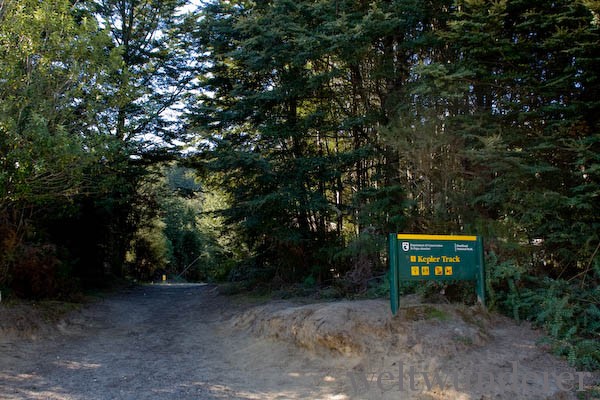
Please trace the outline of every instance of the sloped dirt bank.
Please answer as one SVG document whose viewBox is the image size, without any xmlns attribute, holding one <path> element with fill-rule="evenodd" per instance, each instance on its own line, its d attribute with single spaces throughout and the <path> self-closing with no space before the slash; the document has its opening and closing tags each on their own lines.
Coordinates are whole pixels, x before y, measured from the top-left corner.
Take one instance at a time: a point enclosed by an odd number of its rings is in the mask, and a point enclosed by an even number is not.
<svg viewBox="0 0 600 400">
<path fill-rule="evenodd" d="M 491 317 L 478 307 L 439 305 L 415 304 L 402 308 L 396 317 L 392 318 L 386 300 L 366 300 L 364 301 L 343 301 L 300 306 L 273 304 L 255 308 L 234 319 L 233 326 L 239 329 L 246 329 L 258 336 L 269 337 L 285 340 L 312 351 L 318 352 L 327 351 L 341 355 L 362 355 L 411 350 L 441 355 L 451 355 L 466 347 L 484 345 L 490 337 L 488 333 L 491 323 Z"/>
<path fill-rule="evenodd" d="M 284 341 L 326 359 L 345 359 L 347 367 L 343 392 L 354 398 L 375 399 L 566 399 L 595 398 L 592 375 L 569 367 L 565 362 L 550 355 L 540 343 L 541 333 L 533 330 L 526 324 L 518 325 L 506 318 L 488 313 L 480 307 L 442 304 L 421 304 L 417 298 L 410 298 L 395 317 L 391 316 L 388 303 L 382 300 L 348 301 L 305 305 L 269 304 L 251 309 L 231 320 L 232 326 L 262 338 Z"/>
<path fill-rule="evenodd" d="M 31 302 L 25 302 L 14 304 L 0 303 L 0 340 L 25 339 L 34 340 L 42 338 L 47 338 L 61 333 L 65 327 L 66 321 L 74 316 L 73 312 L 82 307 L 81 304 L 61 302 L 46 301 L 37 303 Z"/>
</svg>

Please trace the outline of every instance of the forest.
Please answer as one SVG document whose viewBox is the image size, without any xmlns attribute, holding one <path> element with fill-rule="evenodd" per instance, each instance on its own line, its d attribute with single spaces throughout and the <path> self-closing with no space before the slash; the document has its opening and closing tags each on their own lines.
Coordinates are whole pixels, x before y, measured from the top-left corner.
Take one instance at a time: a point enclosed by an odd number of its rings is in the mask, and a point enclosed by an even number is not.
<svg viewBox="0 0 600 400">
<path fill-rule="evenodd" d="M 481 235 L 484 239 L 490 309 L 545 328 L 552 348 L 573 364 L 593 370 L 600 366 L 600 0 L 208 0 L 196 3 L 181 0 L 0 0 L 0 292 L 7 298 L 75 300 L 87 289 L 109 286 L 119 279 L 151 281 L 164 274 L 174 279 L 227 283 L 229 290 L 251 290 L 288 295 L 319 292 L 324 297 L 387 296 L 387 237 L 390 232 Z M 454 300 L 467 301 L 473 289 L 454 284 L 407 286 L 405 291 L 454 294 Z"/>
</svg>

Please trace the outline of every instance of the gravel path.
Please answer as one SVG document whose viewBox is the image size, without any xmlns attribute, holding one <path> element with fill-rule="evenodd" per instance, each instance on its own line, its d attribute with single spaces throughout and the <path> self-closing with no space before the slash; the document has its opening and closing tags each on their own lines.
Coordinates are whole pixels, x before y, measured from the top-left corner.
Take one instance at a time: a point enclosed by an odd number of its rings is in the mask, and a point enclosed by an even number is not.
<svg viewBox="0 0 600 400">
<path fill-rule="evenodd" d="M 217 295 L 211 286 L 185 284 L 142 286 L 109 298 L 85 308 L 59 327 L 62 332 L 53 337 L 35 341 L 27 340 L 0 341 L 0 398 L 5 400 L 36 399 L 70 400 L 79 399 L 266 399 L 342 399 L 347 397 L 336 395 L 341 386 L 327 378 L 327 370 L 306 356 L 295 354 L 292 346 L 249 337 L 241 332 L 231 332 L 226 322 L 235 310 L 243 306 L 234 306 L 226 299 Z"/>
</svg>

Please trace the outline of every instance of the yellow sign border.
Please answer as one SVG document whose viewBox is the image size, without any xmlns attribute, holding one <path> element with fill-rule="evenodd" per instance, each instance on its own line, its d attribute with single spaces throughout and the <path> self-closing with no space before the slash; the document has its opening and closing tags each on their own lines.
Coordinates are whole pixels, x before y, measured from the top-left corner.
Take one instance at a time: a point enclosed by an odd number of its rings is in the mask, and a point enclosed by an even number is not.
<svg viewBox="0 0 600 400">
<path fill-rule="evenodd" d="M 416 234 L 397 234 L 397 240 L 435 240 L 458 241 L 476 241 L 478 236 L 462 235 L 438 235 Z"/>
</svg>

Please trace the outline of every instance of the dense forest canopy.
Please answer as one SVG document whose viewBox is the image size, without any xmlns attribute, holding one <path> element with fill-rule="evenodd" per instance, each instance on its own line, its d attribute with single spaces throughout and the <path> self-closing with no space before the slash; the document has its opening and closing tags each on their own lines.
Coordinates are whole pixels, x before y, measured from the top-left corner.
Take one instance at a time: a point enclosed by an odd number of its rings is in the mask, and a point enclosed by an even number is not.
<svg viewBox="0 0 600 400">
<path fill-rule="evenodd" d="M 239 282 L 243 287 L 273 289 L 300 284 L 306 288 L 331 288 L 339 295 L 385 292 L 386 255 L 385 238 L 390 231 L 481 234 L 485 240 L 491 307 L 546 325 L 560 352 L 589 367 L 599 367 L 600 301 L 600 65 L 600 1 L 592 0 L 430 0 L 339 0 L 205 1 L 195 8 L 183 0 L 0 0 L 0 289 L 24 297 L 66 297 L 117 276 L 148 280 L 162 273 L 189 279 Z"/>
</svg>

